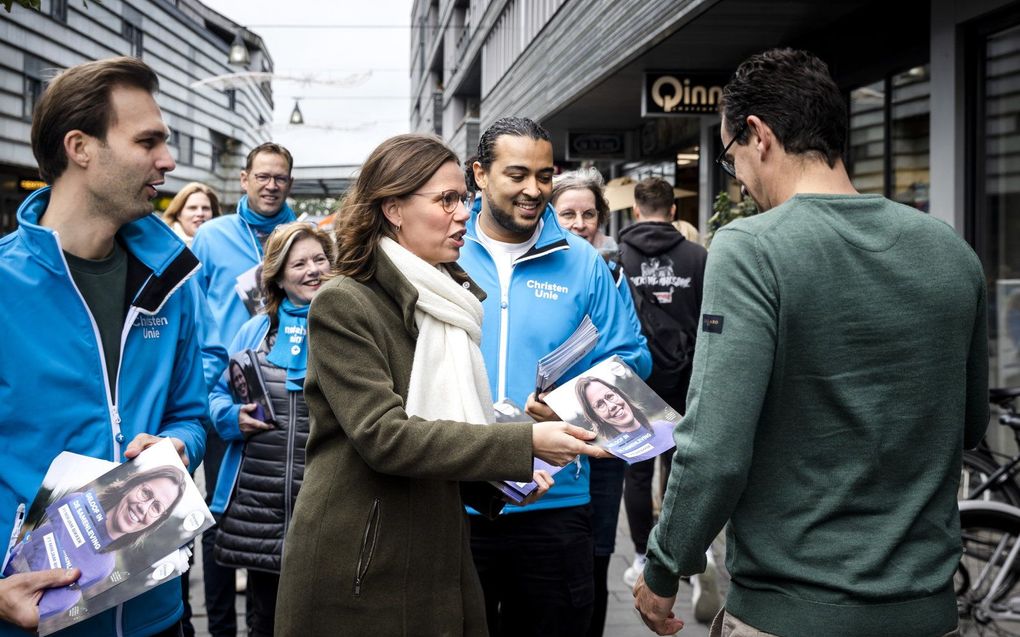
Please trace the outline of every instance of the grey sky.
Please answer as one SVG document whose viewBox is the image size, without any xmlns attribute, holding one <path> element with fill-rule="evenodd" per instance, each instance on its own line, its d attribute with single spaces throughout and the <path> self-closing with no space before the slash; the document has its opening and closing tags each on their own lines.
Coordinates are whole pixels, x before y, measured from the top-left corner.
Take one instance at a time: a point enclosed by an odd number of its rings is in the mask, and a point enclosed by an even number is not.
<svg viewBox="0 0 1020 637">
<path fill-rule="evenodd" d="M 290 0 L 286 2 L 263 3 L 246 0 L 204 0 L 207 5 L 262 37 L 274 61 L 276 74 L 309 78 L 313 81 L 275 80 L 273 84 L 275 107 L 270 134 L 273 140 L 290 148 L 298 166 L 360 164 L 377 144 L 389 136 L 407 131 L 409 123 L 409 77 L 411 0 L 372 0 L 365 2 L 326 0 Z M 306 126 L 292 126 L 287 123 L 298 96 Z M 295 28 L 286 25 L 346 25 L 342 28 Z M 354 86 L 343 86 L 342 82 L 357 78 L 361 80 Z M 373 25 L 359 29 L 354 25 Z"/>
</svg>

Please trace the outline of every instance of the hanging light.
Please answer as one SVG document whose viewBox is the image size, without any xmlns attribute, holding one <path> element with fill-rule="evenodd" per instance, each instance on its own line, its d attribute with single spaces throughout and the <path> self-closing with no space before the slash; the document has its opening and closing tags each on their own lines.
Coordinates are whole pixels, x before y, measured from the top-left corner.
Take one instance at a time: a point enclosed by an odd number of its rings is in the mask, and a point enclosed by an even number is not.
<svg viewBox="0 0 1020 637">
<path fill-rule="evenodd" d="M 240 29 L 235 33 L 235 37 L 231 45 L 229 53 L 229 64 L 237 66 L 247 66 L 250 62 L 250 56 L 247 48 L 242 38 Z"/>
<path fill-rule="evenodd" d="M 299 107 L 299 100 L 295 98 L 295 104 L 289 119 L 289 123 L 293 125 L 300 125 L 304 124 L 304 119 Z"/>
</svg>

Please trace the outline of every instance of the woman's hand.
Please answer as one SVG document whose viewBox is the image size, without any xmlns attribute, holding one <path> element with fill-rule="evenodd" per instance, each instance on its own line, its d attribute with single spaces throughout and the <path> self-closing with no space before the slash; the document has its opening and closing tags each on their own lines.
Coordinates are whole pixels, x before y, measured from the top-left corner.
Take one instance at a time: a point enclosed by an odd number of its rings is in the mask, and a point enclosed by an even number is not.
<svg viewBox="0 0 1020 637">
<path fill-rule="evenodd" d="M 257 409 L 257 403 L 250 403 L 241 406 L 238 415 L 238 425 L 241 432 L 246 436 L 263 431 L 273 429 L 273 425 L 260 421 L 250 415 Z"/>
<path fill-rule="evenodd" d="M 523 501 L 514 504 L 518 506 L 526 506 L 540 499 L 555 483 L 551 475 L 545 470 L 535 470 L 533 476 L 533 481 L 537 484 L 537 488 L 532 491 Z"/>
<path fill-rule="evenodd" d="M 534 423 L 532 431 L 533 435 L 533 455 L 545 461 L 554 466 L 564 466 L 573 460 L 577 455 L 582 454 L 597 458 L 612 457 L 609 453 L 601 448 L 586 444 L 582 441 L 594 440 L 597 436 L 594 432 L 567 423 L 556 421 Z"/>
</svg>

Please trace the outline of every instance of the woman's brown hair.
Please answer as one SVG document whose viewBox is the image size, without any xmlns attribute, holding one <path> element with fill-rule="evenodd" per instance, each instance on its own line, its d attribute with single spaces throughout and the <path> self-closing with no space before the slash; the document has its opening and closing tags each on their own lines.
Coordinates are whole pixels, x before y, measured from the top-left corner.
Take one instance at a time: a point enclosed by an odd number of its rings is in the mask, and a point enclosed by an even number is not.
<svg viewBox="0 0 1020 637">
<path fill-rule="evenodd" d="M 265 303 L 263 310 L 270 318 L 270 331 L 277 330 L 279 321 L 278 311 L 281 304 L 286 297 L 286 293 L 278 282 L 286 265 L 289 252 L 296 241 L 311 237 L 319 242 L 332 268 L 336 261 L 336 251 L 332 240 L 327 232 L 306 222 L 294 222 L 277 226 L 266 240 L 261 279 L 262 290 Z M 324 281 L 333 276 L 332 272 L 319 278 Z"/>
<path fill-rule="evenodd" d="M 212 217 L 216 217 L 220 215 L 220 208 L 218 196 L 209 186 L 199 182 L 190 182 L 176 194 L 162 215 L 163 222 L 172 227 L 178 220 L 181 211 L 186 204 L 189 197 L 197 192 L 205 194 L 209 199 L 212 210 Z"/>
<path fill-rule="evenodd" d="M 381 203 L 389 197 L 403 197 L 415 191 L 428 182 L 439 168 L 448 162 L 460 163 L 456 154 L 438 137 L 419 134 L 404 134 L 388 138 L 374 150 L 363 165 L 356 181 L 341 205 L 338 224 L 336 272 L 364 283 L 374 276 L 376 250 L 381 237 L 395 238 L 394 231 L 384 216 Z"/>
</svg>

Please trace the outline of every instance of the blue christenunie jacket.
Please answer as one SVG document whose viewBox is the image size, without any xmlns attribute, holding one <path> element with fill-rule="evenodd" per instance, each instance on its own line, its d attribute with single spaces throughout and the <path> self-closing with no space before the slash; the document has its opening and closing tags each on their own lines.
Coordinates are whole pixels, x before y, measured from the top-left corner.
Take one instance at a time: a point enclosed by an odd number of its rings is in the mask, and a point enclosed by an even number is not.
<svg viewBox="0 0 1020 637">
<path fill-rule="evenodd" d="M 609 356 L 618 355 L 644 379 L 651 371 L 651 357 L 644 338 L 632 323 L 633 308 L 627 307 L 603 258 L 585 240 L 561 229 L 551 205 L 544 210 L 541 234 L 533 247 L 514 262 L 508 290 L 501 291 L 495 262 L 478 238 L 478 201 L 468 222 L 466 238 L 458 263 L 488 295 L 483 304 L 484 314 L 481 346 L 494 401 L 510 398 L 522 408 L 535 388 L 537 361 L 566 340 L 587 314 L 599 330 L 600 338 L 594 349 L 565 374 L 564 378 L 572 378 Z M 559 508 L 589 503 L 589 464 L 583 455 L 579 470 L 568 466 L 556 474 L 554 487 L 528 510 Z M 507 513 L 524 509 L 509 505 L 504 508 Z"/>
<path fill-rule="evenodd" d="M 94 320 L 70 275 L 56 232 L 38 225 L 49 200 L 49 187 L 32 194 L 18 209 L 19 229 L 0 239 L 0 324 L 5 328 L 0 343 L 0 445 L 4 450 L 4 467 L 0 475 L 0 524 L 6 540 L 14 530 L 19 504 L 29 508 L 51 461 L 63 450 L 113 461 L 123 461 L 123 449 L 139 432 L 182 439 L 192 468 L 200 463 L 205 449 L 205 433 L 201 421 L 207 414 L 207 395 L 195 313 L 195 287 L 185 283 L 200 264 L 166 225 L 151 215 L 123 227 L 117 236 L 128 253 L 128 290 L 132 297 L 122 335 L 120 364 L 114 388 L 110 388 L 104 355 Z M 179 581 L 174 579 L 130 601 L 61 632 L 68 637 L 118 635 L 128 637 L 147 635 L 164 629 L 180 618 L 182 607 Z M 0 622 L 0 636 L 26 634 L 8 624 Z"/>
<path fill-rule="evenodd" d="M 222 375 L 209 395 L 210 407 L 210 416 L 217 433 L 227 444 L 221 464 L 210 508 L 216 514 L 224 513 L 229 502 L 237 477 L 244 451 L 244 438 L 238 426 L 238 419 L 240 405 L 233 402 L 225 375 Z M 268 334 L 269 326 L 269 315 L 259 314 L 246 321 L 229 346 L 229 352 L 234 353 L 249 349 L 256 350 Z"/>
<path fill-rule="evenodd" d="M 235 288 L 238 276 L 261 263 L 263 257 L 262 248 L 255 231 L 236 213 L 215 218 L 201 225 L 192 243 L 191 250 L 204 266 L 196 276 L 199 286 L 205 294 L 216 325 L 218 341 L 225 345 L 230 343 L 241 327 L 251 317 Z"/>
</svg>

